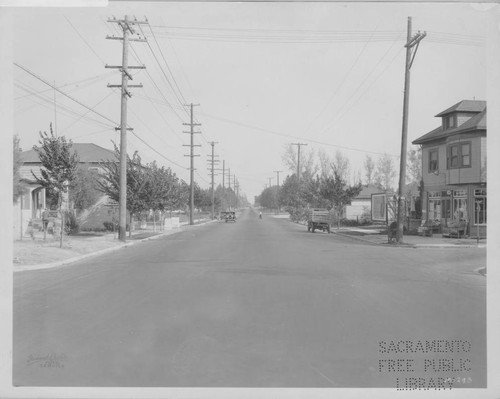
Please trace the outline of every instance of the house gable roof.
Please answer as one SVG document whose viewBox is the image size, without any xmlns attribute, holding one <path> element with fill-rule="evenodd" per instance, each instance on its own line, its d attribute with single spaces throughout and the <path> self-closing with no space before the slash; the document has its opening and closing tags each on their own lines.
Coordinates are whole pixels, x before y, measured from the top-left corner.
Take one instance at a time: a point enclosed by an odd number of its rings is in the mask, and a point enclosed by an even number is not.
<svg viewBox="0 0 500 399">
<path fill-rule="evenodd" d="M 442 126 L 441 126 L 422 136 L 412 142 L 412 144 L 422 144 L 426 143 L 460 133 L 482 130 L 486 131 L 487 121 L 487 111 L 485 107 L 483 110 L 458 127 L 444 130 Z"/>
<path fill-rule="evenodd" d="M 115 161 L 116 159 L 114 152 L 104 148 L 92 143 L 72 143 L 72 150 L 76 152 L 78 155 L 80 163 L 98 163 L 104 161 Z M 21 158 L 22 162 L 27 163 L 40 163 L 40 160 L 38 154 L 35 150 L 31 149 L 32 150 L 25 151 L 21 153 Z"/>
<path fill-rule="evenodd" d="M 383 193 L 384 191 L 374 185 L 368 185 L 363 187 L 361 191 L 355 198 L 356 199 L 371 199 L 371 194 L 376 194 Z"/>
<path fill-rule="evenodd" d="M 483 111 L 486 107 L 486 101 L 472 100 L 463 100 L 434 116 L 439 117 L 444 116 L 451 113 L 456 112 L 479 112 Z"/>
</svg>

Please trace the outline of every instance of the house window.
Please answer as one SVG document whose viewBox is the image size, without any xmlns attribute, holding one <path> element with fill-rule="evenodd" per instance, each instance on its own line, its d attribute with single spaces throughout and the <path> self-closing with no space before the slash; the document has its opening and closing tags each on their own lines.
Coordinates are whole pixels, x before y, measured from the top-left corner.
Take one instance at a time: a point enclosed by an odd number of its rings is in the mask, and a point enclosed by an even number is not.
<svg viewBox="0 0 500 399">
<path fill-rule="evenodd" d="M 468 143 L 455 144 L 448 146 L 447 151 L 447 168 L 449 169 L 467 167 L 471 167 L 471 146 L 470 142 Z"/>
<path fill-rule="evenodd" d="M 451 115 L 444 118 L 444 125 L 445 129 L 455 128 L 455 116 L 453 115 Z"/>
<path fill-rule="evenodd" d="M 435 172 L 438 171 L 438 150 L 436 149 L 432 149 L 434 150 L 429 150 L 429 173 Z"/>
<path fill-rule="evenodd" d="M 461 147 L 461 162 L 462 166 L 470 166 L 470 144 L 462 144 Z"/>
</svg>

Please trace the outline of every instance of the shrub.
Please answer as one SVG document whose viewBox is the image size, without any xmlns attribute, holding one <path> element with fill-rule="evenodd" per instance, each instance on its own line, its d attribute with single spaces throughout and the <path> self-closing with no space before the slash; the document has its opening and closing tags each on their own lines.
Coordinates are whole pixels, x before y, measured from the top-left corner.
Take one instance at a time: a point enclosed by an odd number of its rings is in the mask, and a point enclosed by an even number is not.
<svg viewBox="0 0 500 399">
<path fill-rule="evenodd" d="M 104 229 L 107 231 L 113 231 L 117 230 L 118 226 L 114 223 L 109 221 L 105 221 L 104 223 L 103 221 Z"/>
<path fill-rule="evenodd" d="M 80 229 L 80 227 L 76 217 L 74 213 L 70 211 L 64 211 L 64 230 L 67 235 L 72 235 L 78 233 Z"/>
</svg>

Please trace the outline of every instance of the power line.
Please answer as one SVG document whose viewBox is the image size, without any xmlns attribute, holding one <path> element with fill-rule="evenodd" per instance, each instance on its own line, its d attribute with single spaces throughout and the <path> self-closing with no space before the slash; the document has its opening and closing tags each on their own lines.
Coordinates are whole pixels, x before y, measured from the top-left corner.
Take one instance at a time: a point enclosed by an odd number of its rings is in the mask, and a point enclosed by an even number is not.
<svg viewBox="0 0 500 399">
<path fill-rule="evenodd" d="M 327 125 L 328 126 L 319 133 L 323 134 L 329 129 L 345 115 L 346 111 L 342 112 L 347 105 L 351 100 L 357 93 L 374 72 L 380 64 L 386 57 L 392 49 L 397 42 L 397 40 L 392 43 L 392 44 L 384 54 L 378 61 L 377 63 L 360 83 L 348 99 L 344 103 L 339 109 L 337 116 L 334 121 Z"/>
<path fill-rule="evenodd" d="M 172 160 L 168 158 L 159 152 L 145 141 L 132 130 L 132 134 L 145 145 L 150 149 L 163 158 L 169 162 L 170 162 L 175 165 L 178 166 L 183 169 L 186 170 L 188 169 Z"/>
<path fill-rule="evenodd" d="M 98 81 L 110 76 L 113 72 L 105 74 L 82 79 L 74 82 L 63 84 L 65 85 L 59 85 L 58 88 L 61 89 L 70 86 L 77 86 L 69 90 L 72 92 L 79 90 L 89 85 L 97 83 Z M 32 94 L 28 94 L 22 96 L 14 97 L 14 100 L 17 100 L 28 97 Z M 41 90 L 35 93 L 37 93 L 42 94 L 53 89 L 49 88 L 47 89 Z M 87 85 L 79 86 L 80 83 L 84 83 L 85 82 L 89 82 Z"/>
<path fill-rule="evenodd" d="M 185 103 L 185 100 L 180 98 L 171 82 L 162 66 L 149 42 L 147 40 L 147 44 L 151 52 L 165 79 L 172 90 L 172 92 L 174 96 L 181 106 Z M 166 67 L 170 70 L 168 66 L 168 63 Z M 164 61 L 166 62 L 165 58 Z M 161 53 L 161 48 L 160 51 Z M 181 96 L 182 98 L 182 93 Z"/>
<path fill-rule="evenodd" d="M 15 83 L 16 86 L 25 91 L 29 93 L 33 96 L 50 105 L 46 105 L 35 101 L 32 99 L 30 100 L 37 104 L 42 106 L 48 109 L 53 109 L 53 99 L 45 95 L 36 92 L 25 87 L 18 83 Z M 81 114 L 59 103 L 59 108 L 65 112 L 66 112 L 67 116 L 74 118 L 81 117 Z M 115 125 L 110 125 L 98 120 L 93 119 L 87 116 L 83 117 L 89 121 L 91 121 L 102 126 L 112 127 Z M 33 106 L 29 106 L 29 107 L 22 110 L 16 111 L 21 113 L 27 110 Z"/>
<path fill-rule="evenodd" d="M 149 24 L 148 25 L 149 27 L 154 39 L 157 46 L 164 61 L 177 89 L 179 93 L 182 100 L 182 103 L 186 103 L 186 101 L 180 89 L 169 65 L 158 42 L 154 33 L 154 32 Z"/>
<path fill-rule="evenodd" d="M 207 117 L 229 123 L 255 130 L 261 131 L 267 133 L 283 137 L 291 138 L 327 146 L 348 150 L 360 152 L 365 153 L 370 153 L 380 155 L 384 155 L 387 153 L 383 153 L 374 151 L 365 150 L 357 148 L 338 145 L 321 141 L 299 136 L 284 133 L 247 124 L 240 122 L 235 121 L 225 118 L 207 114 L 202 113 Z M 395 155 L 389 154 L 391 156 L 400 157 Z"/>
<path fill-rule="evenodd" d="M 104 66 L 105 64 L 104 60 L 100 57 L 94 49 L 88 42 L 80 33 L 77 29 L 71 22 L 68 18 L 69 17 L 65 16 L 66 21 L 67 21 L 77 34 L 84 42 L 87 46 L 101 62 Z"/>
<path fill-rule="evenodd" d="M 43 79 L 28 69 L 15 62 L 13 64 L 19 68 L 23 70 L 32 76 L 41 81 L 55 90 L 66 97 L 92 112 L 115 125 L 117 123 L 107 117 L 96 111 L 87 106 L 59 89 L 52 84 Z"/>
<path fill-rule="evenodd" d="M 369 41 L 367 41 L 360 52 L 357 57 L 344 76 L 340 83 L 335 90 L 331 96 L 328 100 L 323 108 L 319 113 L 311 122 L 307 128 L 305 132 L 307 133 L 315 120 L 317 120 L 324 112 L 335 96 L 336 96 L 340 89 L 344 84 L 348 77 L 354 69 L 365 50 L 373 37 L 374 31 Z"/>
<path fill-rule="evenodd" d="M 171 105 L 156 82 L 149 72 L 150 71 L 146 70 L 146 74 L 147 74 L 150 80 L 159 93 L 160 95 L 164 100 L 166 105 L 168 105 L 180 121 L 184 120 L 183 119 L 175 110 L 172 104 Z M 136 53 L 137 59 L 139 58 L 133 47 L 131 46 L 132 51 L 133 51 L 135 55 Z"/>
</svg>

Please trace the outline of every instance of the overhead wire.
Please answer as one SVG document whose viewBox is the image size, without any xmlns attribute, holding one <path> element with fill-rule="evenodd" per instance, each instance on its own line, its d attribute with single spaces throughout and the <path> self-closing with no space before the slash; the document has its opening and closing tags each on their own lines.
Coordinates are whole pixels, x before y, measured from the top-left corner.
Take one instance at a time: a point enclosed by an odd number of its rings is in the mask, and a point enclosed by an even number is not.
<svg viewBox="0 0 500 399">
<path fill-rule="evenodd" d="M 204 116 L 214 119 L 233 124 L 254 130 L 260 131 L 283 137 L 291 138 L 296 140 L 300 140 L 323 145 L 338 148 L 365 153 L 369 153 L 381 155 L 384 155 L 384 153 L 357 148 L 353 147 L 343 146 L 300 136 L 292 135 L 268 129 L 251 125 L 236 121 L 225 118 L 204 113 Z M 399 157 L 399 155 L 388 154 L 392 156 Z"/>
<path fill-rule="evenodd" d="M 181 91 L 177 82 L 168 63 L 162 50 L 150 25 L 148 24 L 149 28 L 151 32 L 155 42 L 159 50 L 163 60 L 165 64 L 166 65 L 171 77 L 180 96 L 183 104 L 186 104 L 187 102 Z"/>
<path fill-rule="evenodd" d="M 347 112 L 343 110 L 351 100 L 354 97 L 364 84 L 371 76 L 384 59 L 385 59 L 392 49 L 397 43 L 401 36 L 397 38 L 399 39 L 394 40 L 392 44 L 388 49 L 382 56 L 375 65 L 366 76 L 360 83 L 348 99 L 344 103 L 340 108 L 338 112 L 337 116 L 334 121 L 321 131 L 320 134 L 323 134 L 342 118 Z M 350 108 L 346 109 L 349 110 Z"/>
<path fill-rule="evenodd" d="M 68 18 L 67 16 L 64 16 L 66 20 L 73 29 L 81 39 L 94 54 L 101 62 L 104 66 L 105 64 L 105 63 L 103 59 L 99 56 L 95 50 L 89 43 L 85 38 L 83 35 L 81 35 L 79 31 Z"/>
<path fill-rule="evenodd" d="M 46 103 L 44 104 L 34 101 L 33 98 L 30 100 L 48 109 L 53 109 L 53 99 L 47 96 L 36 92 L 31 89 L 25 84 L 15 83 L 16 86 L 25 91 L 29 93 L 34 97 Z M 74 119 L 81 118 L 82 114 L 77 112 L 66 106 L 60 103 L 58 108 L 68 116 Z M 102 126 L 111 127 L 112 126 L 102 121 L 98 120 L 85 116 L 84 119 L 98 124 Z M 26 110 L 19 110 L 17 112 L 23 112 Z"/>
<path fill-rule="evenodd" d="M 48 82 L 28 69 L 28 68 L 22 66 L 16 62 L 13 62 L 14 65 L 23 70 L 27 73 L 46 84 L 64 96 L 68 98 L 83 107 L 89 110 L 95 114 L 108 121 L 116 125 L 116 123 L 112 120 L 106 116 L 100 113 L 77 100 L 71 96 L 67 94 L 53 85 L 52 83 Z"/>
<path fill-rule="evenodd" d="M 328 106 L 344 84 L 348 77 L 354 69 L 362 55 L 366 49 L 375 32 L 374 30 L 373 33 L 369 40 L 365 42 L 363 47 L 352 64 L 348 69 L 346 73 L 340 83 L 325 104 L 325 105 L 315 118 L 312 120 L 306 129 L 305 133 L 308 133 L 313 123 L 324 113 Z"/>
</svg>

